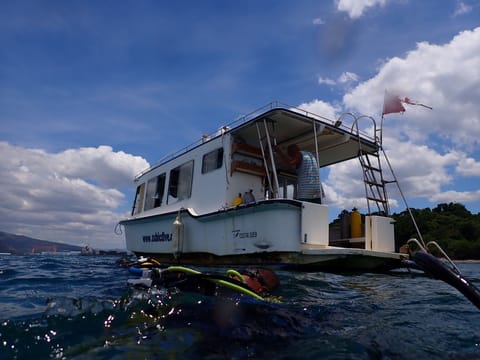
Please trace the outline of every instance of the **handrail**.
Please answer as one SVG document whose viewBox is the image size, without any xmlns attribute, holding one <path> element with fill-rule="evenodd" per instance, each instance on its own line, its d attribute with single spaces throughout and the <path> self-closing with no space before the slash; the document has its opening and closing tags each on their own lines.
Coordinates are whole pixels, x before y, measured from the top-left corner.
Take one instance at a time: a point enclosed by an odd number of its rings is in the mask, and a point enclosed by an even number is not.
<svg viewBox="0 0 480 360">
<path fill-rule="evenodd" d="M 438 243 L 434 241 L 431 241 L 426 244 L 427 249 L 430 245 L 434 245 L 441 253 L 447 260 L 451 265 L 453 268 L 457 273 L 457 274 L 461 274 L 460 270 L 458 268 L 455 264 L 441 247 Z"/>
<path fill-rule="evenodd" d="M 361 132 L 360 132 L 358 124 L 359 120 L 365 118 L 369 119 L 372 121 L 374 129 L 372 138 L 376 144 L 377 144 L 381 145 L 381 141 L 378 138 L 376 134 L 377 134 L 377 125 L 375 120 L 372 116 L 364 115 L 357 116 L 351 113 L 343 113 L 339 119 L 340 121 L 344 114 L 345 115 L 349 115 L 353 117 L 354 121 L 351 126 L 350 131 L 352 134 L 354 131 L 354 126 L 356 129 L 356 133 L 359 138 Z"/>
</svg>

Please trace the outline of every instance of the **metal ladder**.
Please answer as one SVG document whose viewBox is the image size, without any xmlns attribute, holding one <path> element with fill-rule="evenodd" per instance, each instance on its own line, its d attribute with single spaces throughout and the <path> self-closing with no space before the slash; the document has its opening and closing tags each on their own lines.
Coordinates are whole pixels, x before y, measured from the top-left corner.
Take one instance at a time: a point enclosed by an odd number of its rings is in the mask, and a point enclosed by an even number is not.
<svg viewBox="0 0 480 360">
<path fill-rule="evenodd" d="M 362 168 L 368 211 L 371 215 L 373 210 L 387 217 L 390 213 L 386 184 L 396 183 L 401 193 L 398 182 L 388 159 L 382 145 L 382 126 L 377 127 L 376 120 L 369 116 L 356 116 L 349 114 L 353 116 L 355 120 L 352 126 L 352 133 L 355 128 L 356 133 L 359 138 L 359 160 Z M 362 147 L 359 134 L 358 121 L 365 118 L 371 120 L 374 128 L 374 138 L 377 145 L 376 151 L 372 152 L 366 152 Z M 380 151 L 382 152 L 394 180 L 385 180 L 382 169 L 382 164 L 380 156 Z"/>
<path fill-rule="evenodd" d="M 384 179 L 379 152 L 369 153 L 363 152 L 360 146 L 359 160 L 362 168 L 368 209 L 370 215 L 373 207 L 379 213 L 386 216 L 390 214 L 386 186 L 386 184 L 396 182 L 396 180 L 390 180 L 388 181 Z"/>
<path fill-rule="evenodd" d="M 382 135 L 383 121 L 383 115 L 381 121 L 381 125 L 377 128 L 376 120 L 372 117 L 363 115 L 357 116 L 351 113 L 344 113 L 339 120 L 345 115 L 353 116 L 354 121 L 351 128 L 351 133 L 354 134 L 355 130 L 359 140 L 359 151 L 358 156 L 363 172 L 364 181 L 368 210 L 371 215 L 371 209 L 373 204 L 379 213 L 385 216 L 390 216 L 386 184 L 395 183 L 400 194 L 407 209 L 414 226 L 422 244 L 424 244 L 423 238 L 410 208 L 407 203 L 405 196 L 402 190 L 386 153 L 382 146 L 383 134 Z M 377 146 L 376 152 L 367 152 L 362 149 L 361 140 L 360 142 L 358 121 L 365 118 L 371 120 L 373 126 L 374 140 Z M 391 174 L 393 180 L 385 180 L 383 174 L 380 158 L 381 151 Z"/>
</svg>

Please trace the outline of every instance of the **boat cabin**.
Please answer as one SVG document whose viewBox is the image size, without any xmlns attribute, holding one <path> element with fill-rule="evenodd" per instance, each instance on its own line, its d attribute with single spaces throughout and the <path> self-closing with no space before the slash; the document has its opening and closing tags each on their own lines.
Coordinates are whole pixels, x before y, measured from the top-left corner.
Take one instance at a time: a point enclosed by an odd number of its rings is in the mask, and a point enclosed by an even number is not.
<svg viewBox="0 0 480 360">
<path fill-rule="evenodd" d="M 370 139 L 358 133 L 358 127 L 347 128 L 337 122 L 295 109 L 275 108 L 259 116 L 251 115 L 225 127 L 213 134 L 204 136 L 201 141 L 166 158 L 159 164 L 143 172 L 135 178 L 136 190 L 131 216 L 135 218 L 176 211 L 187 208 L 194 214 L 205 214 L 248 202 L 272 199 L 296 199 L 297 170 L 283 162 L 275 151 L 275 145 L 286 151 L 288 145 L 295 144 L 302 150 L 314 154 L 320 168 L 358 157 L 360 149 L 366 153 L 374 153 L 379 150 L 373 135 Z"/>
</svg>

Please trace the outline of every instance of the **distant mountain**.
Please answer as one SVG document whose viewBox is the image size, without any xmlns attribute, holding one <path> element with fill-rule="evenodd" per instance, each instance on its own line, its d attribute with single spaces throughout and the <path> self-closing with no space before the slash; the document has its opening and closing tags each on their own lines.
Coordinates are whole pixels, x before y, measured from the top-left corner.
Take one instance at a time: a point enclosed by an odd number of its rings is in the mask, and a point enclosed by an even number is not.
<svg viewBox="0 0 480 360">
<path fill-rule="evenodd" d="M 41 240 L 20 235 L 17 235 L 0 231 L 0 253 L 10 253 L 14 255 L 21 255 L 44 252 L 45 251 L 51 252 L 70 251 L 80 251 L 83 247 L 49 241 Z"/>
</svg>

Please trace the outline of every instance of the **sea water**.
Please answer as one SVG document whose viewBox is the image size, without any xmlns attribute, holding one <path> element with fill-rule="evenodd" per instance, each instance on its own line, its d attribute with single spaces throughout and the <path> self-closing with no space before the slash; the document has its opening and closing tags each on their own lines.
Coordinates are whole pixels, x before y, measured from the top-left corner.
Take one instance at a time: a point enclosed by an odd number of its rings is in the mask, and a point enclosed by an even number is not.
<svg viewBox="0 0 480 360">
<path fill-rule="evenodd" d="M 128 279 L 134 278 L 127 269 L 116 265 L 117 257 L 85 256 L 0 256 L 0 359 L 300 359 L 480 359 L 480 310 L 449 285 L 417 273 L 400 272 L 393 274 L 333 274 L 318 272 L 309 273 L 277 271 L 281 284 L 275 295 L 282 296 L 282 303 L 267 303 L 236 294 L 209 296 L 170 289 L 138 289 L 128 285 Z M 460 271 L 476 285 L 480 287 L 480 263 L 459 264 Z M 219 274 L 225 269 L 202 269 Z"/>
</svg>

